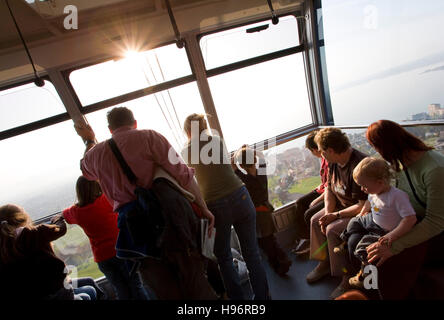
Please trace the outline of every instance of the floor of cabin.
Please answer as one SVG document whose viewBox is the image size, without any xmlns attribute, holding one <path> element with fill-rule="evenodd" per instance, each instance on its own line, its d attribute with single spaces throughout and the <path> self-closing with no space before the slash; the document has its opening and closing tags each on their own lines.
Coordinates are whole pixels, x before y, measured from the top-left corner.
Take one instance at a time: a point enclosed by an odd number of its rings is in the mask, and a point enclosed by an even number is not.
<svg viewBox="0 0 444 320">
<path fill-rule="evenodd" d="M 294 243 L 295 235 L 293 229 L 288 229 L 275 234 L 278 242 L 281 246 L 287 252 L 288 256 L 292 262 L 290 269 L 286 276 L 282 277 L 277 274 L 268 262 L 264 252 L 260 250 L 266 273 L 272 300 L 330 300 L 330 295 L 339 284 L 341 279 L 328 276 L 313 284 L 307 283 L 306 278 L 307 274 L 315 268 L 318 263 L 318 261 L 301 258 L 290 252 Z M 252 298 L 252 294 L 250 284 L 244 285 L 245 292 L 248 297 Z M 238 248 L 235 241 L 231 243 L 234 248 Z"/>
<path fill-rule="evenodd" d="M 285 277 L 280 276 L 273 270 L 263 253 L 262 256 L 268 280 L 271 295 L 273 300 L 329 300 L 330 295 L 339 284 L 341 279 L 328 276 L 313 284 L 306 283 L 306 275 L 315 268 L 318 262 L 313 260 L 303 259 L 296 256 L 288 250 L 289 257 L 293 262 L 289 271 Z"/>
</svg>

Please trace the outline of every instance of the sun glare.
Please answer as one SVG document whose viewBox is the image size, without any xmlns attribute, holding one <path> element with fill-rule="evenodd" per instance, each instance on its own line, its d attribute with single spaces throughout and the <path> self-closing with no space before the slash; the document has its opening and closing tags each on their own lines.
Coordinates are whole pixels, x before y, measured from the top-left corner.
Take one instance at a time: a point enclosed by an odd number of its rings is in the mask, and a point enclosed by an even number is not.
<svg viewBox="0 0 444 320">
<path fill-rule="evenodd" d="M 125 57 L 127 59 L 137 59 L 138 55 L 139 57 L 139 52 L 138 52 L 134 50 L 128 50 L 127 52 L 126 50 Z"/>
</svg>

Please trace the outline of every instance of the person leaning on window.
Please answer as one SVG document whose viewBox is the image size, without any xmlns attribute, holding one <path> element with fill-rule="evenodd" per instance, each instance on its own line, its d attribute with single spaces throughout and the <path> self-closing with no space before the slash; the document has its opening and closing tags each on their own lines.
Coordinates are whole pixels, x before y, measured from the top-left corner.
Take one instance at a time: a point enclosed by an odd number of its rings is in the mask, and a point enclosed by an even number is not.
<svg viewBox="0 0 444 320">
<path fill-rule="evenodd" d="M 182 188 L 194 195 L 196 204 L 204 217 L 208 219 L 209 233 L 214 227 L 214 216 L 207 208 L 194 177 L 194 170 L 186 165 L 167 140 L 160 134 L 153 130 L 139 130 L 132 111 L 125 107 L 115 107 L 107 114 L 108 126 L 117 147 L 136 177 L 137 185 L 147 189 L 152 188 L 163 188 L 161 194 L 157 194 L 158 201 L 162 203 L 163 214 L 173 215 L 176 211 L 183 213 L 179 217 L 186 217 L 190 214 L 194 215 L 190 202 L 165 181 L 153 181 L 155 170 L 161 168 L 172 176 Z M 184 239 L 184 234 L 167 220 L 163 239 L 162 256 L 159 260 L 149 256 L 147 250 L 131 244 L 126 238 L 120 237 L 121 231 L 117 242 L 122 239 L 123 248 L 117 248 L 118 252 L 127 253 L 132 255 L 128 260 L 145 256 L 138 271 L 146 285 L 153 290 L 157 298 L 161 300 L 178 299 L 195 299 L 200 300 L 217 298 L 206 277 L 204 263 L 192 242 L 194 235 Z M 103 192 L 109 200 L 113 200 L 113 210 L 119 213 L 119 218 L 124 217 L 138 205 L 135 193 L 135 184 L 131 183 L 120 166 L 108 142 L 104 141 L 96 144 L 94 132 L 90 126 L 76 124 L 75 128 L 78 134 L 86 143 L 86 149 L 84 157 L 81 161 L 81 169 L 84 177 L 89 180 L 99 181 Z M 190 224 L 182 221 L 183 229 Z"/>
<path fill-rule="evenodd" d="M 279 244 L 275 235 L 277 231 L 274 223 L 273 216 L 274 208 L 269 201 L 268 188 L 268 179 L 265 171 L 267 167 L 264 155 L 261 151 L 252 149 L 245 145 L 232 156 L 232 166 L 235 173 L 242 181 L 245 185 L 250 195 L 256 210 L 256 232 L 259 246 L 263 251 L 267 257 L 270 264 L 273 268 L 280 276 L 284 276 L 289 270 L 292 263 L 286 253 Z M 245 172 L 245 173 L 238 169 L 236 162 Z"/>
<path fill-rule="evenodd" d="M 72 206 L 63 210 L 62 215 L 67 223 L 79 225 L 88 237 L 90 242 L 94 260 L 97 263 L 100 270 L 111 284 L 114 289 L 117 299 L 122 300 L 147 300 L 148 296 L 137 273 L 130 274 L 126 266 L 125 261 L 116 257 L 116 250 L 115 248 L 119 231 L 117 219 L 118 215 L 114 211 L 109 201 L 103 193 L 98 182 L 88 180 L 81 175 L 77 180 L 76 185 L 76 193 L 78 202 Z"/>
</svg>

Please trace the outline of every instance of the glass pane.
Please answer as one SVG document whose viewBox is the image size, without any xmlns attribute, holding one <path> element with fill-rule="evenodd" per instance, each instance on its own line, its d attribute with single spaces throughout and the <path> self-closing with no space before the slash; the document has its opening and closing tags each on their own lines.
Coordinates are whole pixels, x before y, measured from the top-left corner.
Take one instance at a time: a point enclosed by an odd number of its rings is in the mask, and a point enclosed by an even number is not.
<svg viewBox="0 0 444 320">
<path fill-rule="evenodd" d="M 137 90 L 192 74 L 185 49 L 178 49 L 175 44 L 166 46 L 139 53 L 128 53 L 126 58 L 118 60 L 112 60 L 74 71 L 70 75 L 70 80 L 83 106 L 85 106 Z"/>
<path fill-rule="evenodd" d="M 277 208 L 298 199 L 303 195 L 311 191 L 318 186 L 321 180 L 319 175 L 320 163 L 319 159 L 313 156 L 309 150 L 305 148 L 305 142 L 306 136 L 305 136 L 272 148 L 264 152 L 268 165 L 268 177 L 269 199 L 276 209 Z M 436 150 L 444 154 L 444 125 L 430 126 L 406 127 L 407 130 L 421 139 L 427 144 L 436 148 Z M 347 135 L 353 148 L 355 148 L 370 156 L 381 157 L 368 143 L 365 136 L 366 129 L 348 129 L 344 131 Z"/>
<path fill-rule="evenodd" d="M 250 58 L 285 49 L 299 45 L 299 39 L 297 26 L 297 21 L 294 15 L 280 18 L 278 25 L 273 25 L 270 20 L 241 27 L 204 36 L 200 41 L 200 44 L 206 68 L 210 69 Z M 268 26 L 265 30 L 250 33 L 248 30 L 263 26 Z"/>
<path fill-rule="evenodd" d="M 433 147 L 439 152 L 444 153 L 444 125 L 435 125 L 431 126 L 425 126 L 405 127 L 405 129 L 422 140 L 428 145 Z M 380 157 L 380 155 L 369 145 L 365 136 L 366 129 L 346 129 L 348 130 L 343 130 L 349 138 L 351 145 L 355 148 L 366 154 L 371 156 Z"/>
<path fill-rule="evenodd" d="M 66 121 L 61 123 L 11 138 L 0 141 L 0 148 L 2 155 L 0 169 L 0 176 L 2 180 L 0 187 L 0 204 L 15 203 L 25 208 L 33 220 L 58 212 L 74 203 L 75 199 L 75 183 L 80 173 L 79 163 L 85 149 L 81 139 L 76 135 L 72 121 Z"/>
<path fill-rule="evenodd" d="M 231 151 L 237 149 L 242 145 L 255 143 L 312 123 L 312 116 L 309 101 L 302 54 L 293 55 L 273 60 L 209 78 L 209 82 L 227 148 Z"/>
<path fill-rule="evenodd" d="M 194 82 L 127 102 L 124 105 L 133 111 L 139 129 L 153 129 L 165 136 L 170 143 L 179 154 L 186 141 L 186 137 L 183 131 L 183 123 L 186 117 L 192 113 L 204 113 L 204 110 L 196 83 Z M 108 139 L 110 136 L 106 117 L 106 113 L 115 106 L 86 115 L 96 134 L 97 140 L 102 141 Z"/>
<path fill-rule="evenodd" d="M 439 35 L 444 28 L 444 2 L 440 0 L 429 0 L 426 5 L 414 0 L 378 0 L 372 1 L 357 0 L 353 1 L 322 1 L 326 58 L 334 120 L 336 125 L 354 125 L 367 124 L 380 119 L 399 121 L 410 119 L 444 118 L 444 110 L 437 113 L 431 112 L 429 106 L 433 104 L 442 105 L 444 101 L 444 92 L 441 87 L 444 82 L 444 43 Z"/>
<path fill-rule="evenodd" d="M 268 164 L 267 174 L 268 178 L 269 200 L 276 209 L 282 206 L 298 199 L 302 196 L 316 188 L 320 184 L 321 180 L 319 175 L 320 165 L 320 160 L 312 155 L 310 151 L 305 148 L 305 136 L 272 148 L 264 152 L 265 157 Z"/>
<path fill-rule="evenodd" d="M 68 231 L 64 236 L 53 242 L 54 251 L 57 256 L 64 261 L 66 265 L 71 272 L 69 276 L 72 278 L 89 277 L 96 279 L 104 276 L 102 272 L 99 269 L 97 263 L 94 262 L 89 240 L 83 230 L 77 225 L 68 225 Z"/>
<path fill-rule="evenodd" d="M 42 87 L 38 87 L 33 83 L 23 85 L 6 90 L 0 91 L 0 131 L 6 130 L 32 122 L 40 120 L 66 112 L 66 111 L 52 83 L 45 80 L 45 85 Z"/>
</svg>

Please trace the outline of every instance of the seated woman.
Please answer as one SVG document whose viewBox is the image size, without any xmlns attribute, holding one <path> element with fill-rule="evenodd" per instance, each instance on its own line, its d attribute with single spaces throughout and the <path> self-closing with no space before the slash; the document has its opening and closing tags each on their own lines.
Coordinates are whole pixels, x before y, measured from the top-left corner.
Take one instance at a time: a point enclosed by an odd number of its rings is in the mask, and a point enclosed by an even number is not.
<svg viewBox="0 0 444 320">
<path fill-rule="evenodd" d="M 256 299 L 265 301 L 269 296 L 269 289 L 265 271 L 260 256 L 256 235 L 256 213 L 254 205 L 246 188 L 242 182 L 236 175 L 231 166 L 231 162 L 223 142 L 219 136 L 210 134 L 207 128 L 204 115 L 192 114 L 185 119 L 184 128 L 189 140 L 182 153 L 184 159 L 190 167 L 194 168 L 199 187 L 210 211 L 214 215 L 216 232 L 214 247 L 214 253 L 217 258 L 227 293 L 229 299 L 241 300 L 245 298 L 238 274 L 234 266 L 230 243 L 231 233 L 231 227 L 234 226 L 249 273 L 251 285 Z"/>
<path fill-rule="evenodd" d="M 245 145 L 234 154 L 232 164 L 236 174 L 244 183 L 250 195 L 256 210 L 256 231 L 259 245 L 266 254 L 271 265 L 279 275 L 285 275 L 292 264 L 287 255 L 277 242 L 275 235 L 276 229 L 273 219 L 272 212 L 275 210 L 268 200 L 268 181 L 266 172 L 258 172 L 256 165 L 263 170 L 267 169 L 264 155 L 259 151 L 255 151 L 249 148 Z M 246 172 L 245 174 L 237 168 L 236 163 Z M 256 160 L 257 155 L 258 161 Z"/>
<path fill-rule="evenodd" d="M 354 277 L 349 279 L 349 284 L 355 287 L 362 288 L 364 277 L 364 267 L 368 265 L 366 248 L 371 244 L 377 241 L 381 243 L 386 243 L 389 247 L 392 242 L 409 232 L 416 222 L 416 214 L 410 202 L 407 194 L 401 190 L 390 185 L 391 175 L 389 164 L 385 160 L 367 157 L 362 160 L 355 168 L 353 172 L 353 177 L 356 183 L 361 186 L 362 190 L 368 194 L 368 199 L 365 203 L 360 214 L 350 220 L 346 230 L 340 235 L 347 245 L 349 254 L 351 261 L 355 257 L 361 261 L 361 267 L 359 273 Z"/>
<path fill-rule="evenodd" d="M 312 154 L 314 156 L 321 159 L 320 171 L 321 183 L 318 187 L 300 198 L 296 201 L 295 216 L 295 227 L 298 244 L 293 251 L 295 254 L 300 256 L 308 254 L 310 250 L 309 241 L 301 241 L 301 240 L 310 238 L 310 221 L 313 215 L 320 211 L 324 206 L 324 191 L 327 186 L 328 168 L 328 162 L 322 155 L 314 139 L 318 131 L 313 131 L 306 137 L 305 146 Z"/>
<path fill-rule="evenodd" d="M 62 214 L 68 224 L 77 224 L 82 228 L 89 239 L 95 262 L 97 263 L 99 268 L 110 282 L 116 293 L 116 297 L 121 300 L 146 300 L 148 297 L 137 272 L 130 277 L 125 261 L 117 258 L 115 247 L 119 230 L 117 226 L 117 214 L 113 212 L 112 207 L 102 191 L 98 182 L 88 180 L 81 175 L 76 182 L 76 191 L 78 202 L 73 206 L 64 210 Z"/>
<path fill-rule="evenodd" d="M 444 211 L 443 207 L 444 199 L 444 156 L 430 147 L 396 123 L 388 120 L 380 120 L 370 125 L 367 130 L 366 135 L 368 141 L 383 158 L 391 164 L 397 173 L 397 187 L 407 193 L 415 211 L 419 222 L 408 233 L 396 240 L 389 247 L 378 242 L 371 245 L 367 248 L 369 263 L 375 263 L 378 268 L 379 290 L 383 299 L 404 299 L 408 297 L 414 287 L 423 266 L 432 264 L 444 269 Z"/>
<path fill-rule="evenodd" d="M 339 128 L 324 128 L 316 135 L 315 140 L 323 156 L 329 163 L 329 172 L 327 182 L 327 188 L 324 193 L 325 207 L 311 218 L 310 241 L 310 257 L 320 261 L 316 268 L 307 275 L 307 282 L 312 283 L 319 280 L 330 273 L 335 277 L 342 277 L 342 283 L 331 293 L 331 298 L 335 298 L 344 292 L 348 286 L 348 276 L 347 272 L 350 268 L 347 256 L 343 254 L 335 254 L 332 250 L 342 242 L 339 236 L 346 227 L 351 218 L 355 216 L 361 211 L 367 196 L 353 180 L 352 174 L 355 167 L 366 155 L 352 148 L 346 135 Z"/>
<path fill-rule="evenodd" d="M 66 225 L 63 219 L 59 216 L 54 217 L 49 225 L 45 224 L 34 226 L 29 215 L 20 206 L 8 204 L 0 207 L 0 298 L 8 300 L 73 300 L 75 297 L 72 286 L 66 280 L 66 267 L 64 262 L 55 255 L 51 242 L 63 236 L 66 232 Z"/>
</svg>

